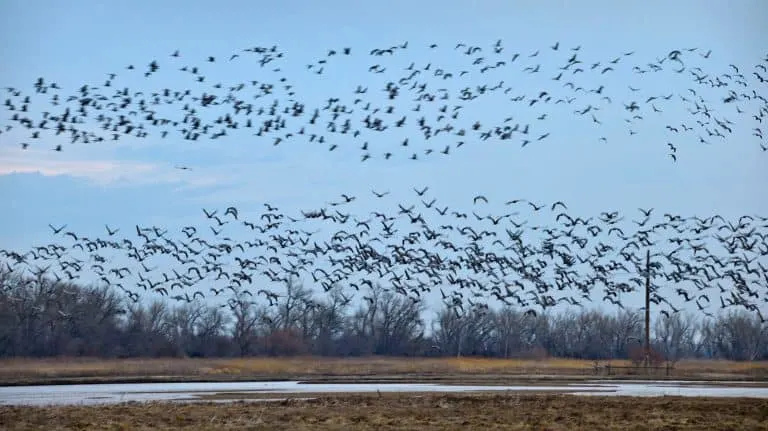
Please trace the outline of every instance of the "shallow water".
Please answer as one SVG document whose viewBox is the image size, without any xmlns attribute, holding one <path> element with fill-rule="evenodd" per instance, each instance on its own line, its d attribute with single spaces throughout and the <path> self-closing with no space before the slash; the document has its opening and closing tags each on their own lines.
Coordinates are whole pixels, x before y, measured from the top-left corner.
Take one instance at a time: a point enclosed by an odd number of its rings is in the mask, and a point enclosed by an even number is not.
<svg viewBox="0 0 768 431">
<path fill-rule="evenodd" d="M 238 401 L 237 393 L 248 394 L 352 393 L 389 392 L 441 392 L 446 393 L 488 391 L 507 392 L 545 391 L 568 393 L 576 395 L 627 396 L 687 396 L 768 398 L 768 387 L 738 387 L 743 382 L 719 383 L 700 381 L 694 382 L 672 381 L 609 381 L 601 380 L 546 386 L 495 386 L 427 384 L 422 383 L 354 384 L 332 384 L 304 383 L 296 381 L 264 382 L 173 383 L 114 384 L 23 386 L 19 387 L 0 387 L 0 405 L 66 405 L 115 403 L 137 401 L 196 401 L 201 397 L 225 393 L 229 401 Z"/>
</svg>

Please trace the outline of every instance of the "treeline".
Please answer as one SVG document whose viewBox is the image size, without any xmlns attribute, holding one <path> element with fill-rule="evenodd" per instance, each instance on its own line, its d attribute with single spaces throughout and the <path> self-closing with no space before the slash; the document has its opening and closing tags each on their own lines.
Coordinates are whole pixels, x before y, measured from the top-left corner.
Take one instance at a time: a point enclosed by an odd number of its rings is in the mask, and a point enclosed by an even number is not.
<svg viewBox="0 0 768 431">
<path fill-rule="evenodd" d="M 275 355 L 365 356 L 370 355 L 415 356 L 468 356 L 541 358 L 547 356 L 590 359 L 642 359 L 640 342 L 643 338 L 643 313 L 637 310 L 620 310 L 615 313 L 585 310 L 533 315 L 514 308 L 490 309 L 478 305 L 463 311 L 451 308 L 442 308 L 428 326 L 425 317 L 428 311 L 423 304 L 380 287 L 366 293 L 367 299 L 351 301 L 339 288 L 318 296 L 299 284 L 289 284 L 284 294 L 272 306 L 262 303 L 244 292 L 222 305 L 194 302 L 156 301 L 149 303 L 129 301 L 123 293 L 108 287 L 90 287 L 26 277 L 5 271 L 0 273 L 0 357 L 88 356 L 93 357 L 217 357 Z M 728 309 L 714 319 L 700 319 L 691 314 L 678 313 L 656 319 L 651 331 L 656 360 L 676 361 L 683 358 L 721 358 L 735 360 L 768 359 L 768 329 L 752 313 Z"/>
</svg>

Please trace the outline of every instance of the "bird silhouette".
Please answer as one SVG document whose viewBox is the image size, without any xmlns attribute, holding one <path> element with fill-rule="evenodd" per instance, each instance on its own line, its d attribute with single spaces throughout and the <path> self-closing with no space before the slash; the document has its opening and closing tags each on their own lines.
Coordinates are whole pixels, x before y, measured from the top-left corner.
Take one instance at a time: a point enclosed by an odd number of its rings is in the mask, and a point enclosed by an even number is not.
<svg viewBox="0 0 768 431">
<path fill-rule="evenodd" d="M 329 94 L 324 103 L 315 106 L 302 102 L 296 86 L 283 73 L 285 53 L 277 47 L 257 46 L 222 54 L 233 63 L 252 61 L 267 72 L 264 79 L 208 84 L 199 64 L 183 64 L 178 49 L 164 60 L 151 60 L 143 73 L 131 65 L 122 73 L 109 73 L 106 85 L 84 84 L 68 92 L 43 76 L 33 83 L 31 95 L 22 89 L 8 87 L 4 108 L 12 115 L 4 127 L 30 131 L 32 141 L 55 135 L 77 144 L 176 137 L 191 142 L 207 139 L 237 139 L 246 132 L 281 146 L 306 139 L 309 143 L 326 145 L 331 152 L 376 133 L 386 138 L 396 132 L 400 143 L 377 156 L 363 144 L 359 158 L 362 162 L 397 160 L 401 156 L 415 162 L 439 155 L 461 157 L 458 149 L 470 142 L 516 140 L 523 148 L 556 136 L 555 131 L 546 129 L 550 118 L 585 119 L 597 129 L 602 124 L 600 110 L 611 110 L 614 99 L 625 98 L 627 132 L 632 136 L 645 134 L 637 127 L 649 117 L 679 102 L 692 118 L 684 124 L 664 124 L 665 135 L 709 145 L 735 134 L 736 123 L 732 117 L 751 115 L 761 153 L 767 152 L 760 126 L 768 111 L 768 101 L 756 92 L 751 94 L 745 87 L 764 84 L 766 67 L 761 59 L 750 74 L 741 74 L 742 68 L 731 64 L 728 73 L 707 72 L 714 57 L 711 49 L 693 56 L 686 50 L 672 49 L 654 62 L 631 64 L 634 51 L 620 52 L 610 58 L 596 58 L 589 67 L 582 59 L 589 51 L 579 46 L 561 59 L 559 41 L 545 50 L 534 50 L 529 58 L 547 57 L 554 76 L 548 87 L 535 93 L 509 96 L 515 89 L 503 79 L 511 73 L 524 74 L 543 72 L 546 64 L 519 65 L 517 52 L 509 58 L 502 43 L 487 47 L 458 45 L 467 64 L 438 67 L 438 57 L 410 61 L 408 68 L 391 67 L 388 63 L 411 52 L 400 44 L 375 49 L 332 48 L 306 67 L 317 77 L 344 57 L 357 53 L 377 60 L 360 71 L 366 82 L 352 82 L 346 94 Z M 512 109 L 527 107 L 536 122 L 484 124 L 472 118 L 485 107 L 505 103 Z M 179 87 L 154 90 L 126 87 L 134 73 L 142 73 L 149 83 L 161 70 L 178 77 Z M 664 75 L 681 87 L 667 95 L 650 93 L 639 85 L 646 74 Z M 602 77 L 615 73 L 623 73 L 633 82 L 621 89 Z M 390 104 L 381 106 L 370 98 L 368 88 L 382 87 Z M 204 56 L 206 68 L 224 67 L 215 60 L 219 55 Z M 423 155 L 409 151 L 417 137 L 425 146 Z M 431 44 L 430 56 L 440 56 L 439 44 Z M 575 118 L 563 106 L 579 104 Z M 150 107 L 161 103 L 169 109 L 160 114 Z M 679 157 L 676 148 L 670 148 L 673 162 Z M 56 142 L 53 149 L 62 153 L 65 147 Z M 600 141 L 609 142 L 608 136 L 598 131 Z M 586 77 L 600 83 L 594 89 Z M 689 74 L 678 73 L 682 63 Z M 29 149 L 29 142 L 20 142 L 22 149 Z M 440 84 L 447 81 L 458 85 L 448 87 Z"/>
</svg>

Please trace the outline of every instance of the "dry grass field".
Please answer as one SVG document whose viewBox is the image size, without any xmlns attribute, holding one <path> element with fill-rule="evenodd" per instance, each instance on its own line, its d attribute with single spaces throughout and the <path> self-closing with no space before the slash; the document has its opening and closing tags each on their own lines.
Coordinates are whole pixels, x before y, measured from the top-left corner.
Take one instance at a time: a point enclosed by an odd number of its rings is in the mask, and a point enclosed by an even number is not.
<svg viewBox="0 0 768 431">
<path fill-rule="evenodd" d="M 703 430 L 768 429 L 768 400 L 745 399 L 661 397 L 653 398 L 578 396 L 538 392 L 507 393 L 421 394 L 396 393 L 370 394 L 253 394 L 236 398 L 289 398 L 276 402 L 212 402 L 233 400 L 231 393 L 210 394 L 200 403 L 137 403 L 102 406 L 0 407 L 0 429 L 216 429 L 288 429 L 295 430 L 352 429 L 397 429 L 442 430 L 449 429 L 646 430 L 650 429 Z M 525 384 L 594 378 L 594 362 L 568 359 L 516 360 L 473 358 L 302 358 L 191 359 L 138 359 L 112 360 L 76 358 L 1 360 L 0 365 L 0 384 L 31 384 L 87 382 L 212 381 L 292 379 L 334 382 L 437 382 L 471 384 Z M 677 364 L 669 377 L 674 379 L 759 380 L 768 375 L 768 362 L 685 361 Z M 666 378 L 665 370 L 649 374 L 628 368 L 614 368 L 613 378 Z M 627 361 L 611 361 L 611 367 L 630 367 Z"/>
<path fill-rule="evenodd" d="M 595 378 L 594 361 L 552 358 L 537 360 L 471 358 L 397 358 L 379 357 L 357 358 L 316 358 L 310 357 L 260 358 L 234 359 L 118 359 L 114 360 L 79 358 L 25 359 L 0 359 L 0 385 L 88 382 L 213 381 L 287 379 L 338 381 L 390 381 L 394 380 L 421 381 L 481 381 L 494 380 L 503 383 L 525 379 Z M 671 371 L 668 377 L 678 379 L 697 379 L 718 380 L 731 379 L 766 380 L 768 376 L 768 362 L 700 361 L 679 361 Z M 666 378 L 665 368 L 649 372 L 630 367 L 629 361 L 600 361 L 600 366 L 611 365 L 611 378 Z M 599 377 L 606 377 L 604 368 Z"/>
<path fill-rule="evenodd" d="M 493 429 L 534 430 L 768 430 L 768 400 L 741 399 L 665 397 L 661 398 L 583 397 L 564 395 L 471 394 L 435 395 L 390 394 L 369 396 L 341 394 L 310 400 L 287 399 L 282 402 L 217 404 L 163 403 L 57 407 L 0 407 L 0 429 L 16 430 L 37 429 L 129 429 L 133 430 L 170 429 L 337 430 L 489 430 Z"/>
</svg>

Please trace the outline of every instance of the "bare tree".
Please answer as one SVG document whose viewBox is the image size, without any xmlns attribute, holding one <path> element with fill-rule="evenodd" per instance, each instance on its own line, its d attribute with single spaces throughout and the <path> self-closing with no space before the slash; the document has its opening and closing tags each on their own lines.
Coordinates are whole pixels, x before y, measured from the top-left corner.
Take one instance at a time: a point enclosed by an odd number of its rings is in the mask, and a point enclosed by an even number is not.
<svg viewBox="0 0 768 431">
<path fill-rule="evenodd" d="M 166 303 L 159 301 L 155 301 L 146 306 L 139 304 L 131 304 L 127 306 L 127 314 L 125 318 L 123 339 L 121 343 L 121 350 L 118 356 L 154 356 L 171 354 L 170 329 L 166 319 L 168 315 L 168 307 Z"/>
<path fill-rule="evenodd" d="M 627 357 L 629 350 L 629 346 L 635 344 L 637 339 L 640 339 L 643 332 L 644 318 L 639 310 L 623 309 L 618 311 L 614 320 L 613 339 L 611 357 L 618 358 Z"/>
<path fill-rule="evenodd" d="M 494 328 L 494 317 L 488 310 L 483 307 L 474 306 L 464 312 L 454 307 L 445 306 L 439 313 L 433 325 L 432 333 L 434 346 L 444 354 L 454 355 L 458 357 L 464 354 L 475 355 L 487 355 L 492 348 Z"/>
<path fill-rule="evenodd" d="M 693 316 L 689 314 L 685 314 L 681 312 L 661 316 L 656 321 L 654 325 L 654 339 L 656 347 L 666 360 L 673 364 L 677 362 L 684 357 L 688 356 L 694 351 L 695 338 L 697 334 L 697 327 Z"/>
<path fill-rule="evenodd" d="M 520 329 L 522 325 L 523 314 L 509 306 L 505 306 L 500 310 L 493 314 L 495 331 L 494 334 L 494 341 L 497 355 L 505 358 L 509 358 L 521 351 Z"/>
<path fill-rule="evenodd" d="M 403 287 L 384 288 L 376 283 L 369 291 L 346 296 L 341 286 L 334 286 L 321 298 L 292 279 L 275 307 L 254 301 L 244 289 L 221 307 L 197 303 L 155 301 L 151 303 L 127 301 L 114 286 L 88 286 L 46 278 L 43 270 L 31 275 L 10 271 L 0 264 L 0 356 L 45 356 L 64 355 L 87 356 L 217 356 L 262 354 L 379 355 L 420 355 L 426 352 L 447 355 L 481 355 L 505 357 L 551 354 L 556 356 L 599 359 L 638 356 L 636 341 L 642 338 L 642 315 L 636 310 L 622 310 L 615 314 L 598 311 L 567 311 L 562 313 L 530 315 L 510 307 L 494 311 L 477 302 L 463 309 L 447 306 L 440 310 L 428 338 L 424 333 L 424 304 L 400 293 Z M 654 348 L 672 361 L 700 355 L 738 360 L 754 360 L 768 357 L 768 328 L 753 315 L 742 311 L 730 311 L 699 325 L 693 316 L 681 313 L 657 320 L 654 327 Z"/>
<path fill-rule="evenodd" d="M 229 354 L 228 341 L 225 335 L 226 328 L 230 321 L 229 316 L 225 314 L 221 307 L 208 306 L 203 309 L 196 326 L 196 345 L 194 356 L 202 356 L 206 357 L 215 356 L 226 356 Z"/>
<path fill-rule="evenodd" d="M 379 301 L 374 318 L 375 338 L 375 344 L 374 353 L 398 355 L 413 354 L 415 345 L 423 336 L 424 327 L 421 316 L 423 305 L 412 298 L 391 292 L 384 292 Z"/>
<path fill-rule="evenodd" d="M 329 292 L 326 300 L 318 302 L 312 310 L 312 328 L 311 335 L 314 342 L 312 347 L 312 351 L 317 354 L 324 355 L 331 355 L 337 353 L 337 345 L 343 333 L 347 313 L 350 299 L 343 295 L 342 286 L 336 285 Z"/>
<path fill-rule="evenodd" d="M 285 293 L 278 304 L 278 320 L 282 330 L 287 330 L 299 326 L 299 322 L 304 316 L 304 308 L 311 302 L 312 292 L 305 287 L 291 276 L 285 283 Z"/>
<path fill-rule="evenodd" d="M 755 360 L 764 355 L 768 341 L 768 331 L 756 316 L 740 311 L 730 311 L 716 320 L 704 324 L 702 331 L 704 340 L 703 340 L 712 356 L 735 360 Z"/>
<path fill-rule="evenodd" d="M 184 303 L 174 308 L 167 319 L 171 340 L 175 347 L 178 355 L 185 356 L 191 356 L 191 351 L 196 339 L 196 330 L 204 312 L 205 307 L 196 301 L 191 303 Z"/>
<path fill-rule="evenodd" d="M 241 356 L 245 356 L 254 353 L 254 345 L 256 337 L 256 331 L 258 327 L 259 319 L 253 302 L 246 300 L 240 294 L 240 297 L 231 299 L 229 304 L 233 313 L 234 323 L 232 330 L 232 338 L 237 349 L 237 353 Z"/>
</svg>

